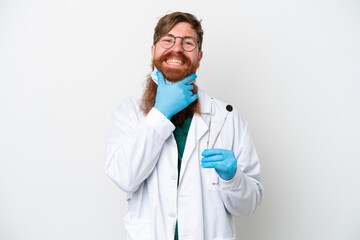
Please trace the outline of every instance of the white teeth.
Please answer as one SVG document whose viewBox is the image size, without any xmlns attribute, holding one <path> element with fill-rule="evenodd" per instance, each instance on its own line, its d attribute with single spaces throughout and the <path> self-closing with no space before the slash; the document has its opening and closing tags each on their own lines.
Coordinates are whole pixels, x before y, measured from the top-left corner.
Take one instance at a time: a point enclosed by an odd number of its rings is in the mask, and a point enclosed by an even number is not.
<svg viewBox="0 0 360 240">
<path fill-rule="evenodd" d="M 182 61 L 177 60 L 173 59 L 170 59 L 166 61 L 168 64 L 178 65 L 182 65 Z"/>
</svg>

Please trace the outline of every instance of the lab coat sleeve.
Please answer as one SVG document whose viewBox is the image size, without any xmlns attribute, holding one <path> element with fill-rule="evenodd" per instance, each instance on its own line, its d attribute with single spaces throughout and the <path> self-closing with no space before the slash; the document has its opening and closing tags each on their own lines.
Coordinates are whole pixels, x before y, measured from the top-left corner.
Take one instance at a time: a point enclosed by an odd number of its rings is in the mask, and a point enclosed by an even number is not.
<svg viewBox="0 0 360 240">
<path fill-rule="evenodd" d="M 224 205 L 231 214 L 238 217 L 248 216 L 253 215 L 258 205 L 261 203 L 263 196 L 263 187 L 261 183 L 260 172 L 260 166 L 258 156 L 255 147 L 248 130 L 247 123 L 242 121 L 239 117 L 235 117 L 233 122 L 234 124 L 234 140 L 233 149 L 232 149 L 237 160 L 237 171 L 235 175 L 232 179 L 227 181 L 220 179 L 220 183 Z"/>
<path fill-rule="evenodd" d="M 110 126 L 110 131 L 108 143 L 106 151 L 106 159 L 105 172 L 117 185 L 122 190 L 130 194 L 136 191 L 143 182 L 145 181 L 155 168 L 165 141 L 172 133 L 175 127 L 164 115 L 154 108 L 150 111 L 146 117 L 139 110 L 138 103 L 133 99 L 127 99 L 121 103 L 117 110 L 113 113 Z"/>
</svg>

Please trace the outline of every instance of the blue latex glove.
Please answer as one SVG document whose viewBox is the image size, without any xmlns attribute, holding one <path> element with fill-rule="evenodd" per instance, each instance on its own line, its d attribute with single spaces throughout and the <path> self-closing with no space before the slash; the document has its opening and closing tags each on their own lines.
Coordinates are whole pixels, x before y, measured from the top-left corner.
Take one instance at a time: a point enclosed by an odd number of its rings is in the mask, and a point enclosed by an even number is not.
<svg viewBox="0 0 360 240">
<path fill-rule="evenodd" d="M 202 157 L 201 163 L 202 161 L 201 167 L 206 168 L 215 168 L 219 175 L 223 180 L 231 180 L 235 175 L 237 168 L 237 161 L 232 151 L 223 149 L 207 149 L 202 152 L 203 159 Z"/>
<path fill-rule="evenodd" d="M 154 107 L 170 120 L 174 115 L 184 109 L 198 98 L 198 94 L 192 94 L 193 87 L 192 83 L 197 76 L 193 74 L 186 77 L 182 80 L 178 82 L 171 84 L 166 83 L 163 74 L 159 71 L 157 71 L 158 83 L 156 98 Z"/>
</svg>

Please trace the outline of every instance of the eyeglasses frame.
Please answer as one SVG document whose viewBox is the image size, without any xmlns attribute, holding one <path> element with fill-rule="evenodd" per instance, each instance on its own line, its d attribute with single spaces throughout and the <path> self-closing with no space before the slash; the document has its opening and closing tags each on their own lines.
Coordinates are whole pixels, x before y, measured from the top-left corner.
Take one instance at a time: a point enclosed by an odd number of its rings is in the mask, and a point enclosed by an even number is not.
<svg viewBox="0 0 360 240">
<path fill-rule="evenodd" d="M 168 34 L 164 36 L 169 36 L 174 38 L 175 40 L 172 46 L 167 48 L 163 47 L 159 41 L 161 47 L 165 48 L 163 49 L 168 49 L 172 48 L 175 44 L 176 43 L 176 39 L 179 38 L 181 39 L 181 46 L 183 50 L 187 52 L 191 52 L 195 50 L 195 49 L 199 47 L 199 42 L 195 37 L 189 36 L 182 37 L 178 36 L 176 37 L 171 34 Z M 183 40 L 186 38 L 191 38 L 195 40 L 197 44 L 194 49 L 190 51 L 186 50 L 183 46 Z M 155 40 L 154 45 L 162 38 L 159 36 L 157 36 Z"/>
</svg>

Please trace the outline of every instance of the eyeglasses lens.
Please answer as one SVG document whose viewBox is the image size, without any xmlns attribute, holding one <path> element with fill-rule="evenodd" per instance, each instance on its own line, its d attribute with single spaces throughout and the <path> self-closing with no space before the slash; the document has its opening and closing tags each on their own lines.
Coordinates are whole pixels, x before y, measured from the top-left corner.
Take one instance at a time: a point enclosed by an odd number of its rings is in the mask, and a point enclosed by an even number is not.
<svg viewBox="0 0 360 240">
<path fill-rule="evenodd" d="M 160 44 L 163 48 L 168 49 L 175 45 L 176 39 L 177 38 L 181 38 L 182 42 L 181 43 L 184 50 L 189 52 L 194 50 L 197 46 L 197 42 L 195 38 L 191 37 L 183 37 L 185 38 L 170 36 L 165 36 L 161 38 L 160 39 Z"/>
</svg>

